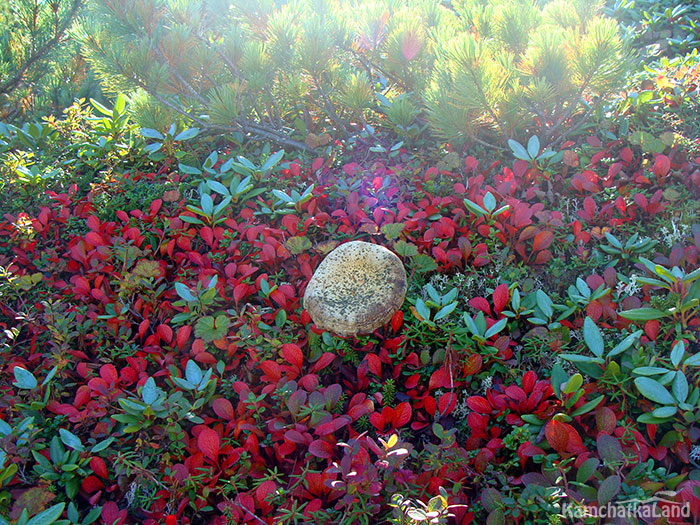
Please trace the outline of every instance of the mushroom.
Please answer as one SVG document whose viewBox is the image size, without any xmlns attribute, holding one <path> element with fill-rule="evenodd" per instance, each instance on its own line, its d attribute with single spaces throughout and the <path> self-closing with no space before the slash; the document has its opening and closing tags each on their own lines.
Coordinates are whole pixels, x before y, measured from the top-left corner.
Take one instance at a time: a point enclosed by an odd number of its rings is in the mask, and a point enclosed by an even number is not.
<svg viewBox="0 0 700 525">
<path fill-rule="evenodd" d="M 304 297 L 304 307 L 318 327 L 345 336 L 370 333 L 387 323 L 403 303 L 407 289 L 406 275 L 402 262 L 393 252 L 382 246 L 361 241 L 353 241 L 341 245 L 329 253 L 317 268 L 307 286 Z"/>
</svg>

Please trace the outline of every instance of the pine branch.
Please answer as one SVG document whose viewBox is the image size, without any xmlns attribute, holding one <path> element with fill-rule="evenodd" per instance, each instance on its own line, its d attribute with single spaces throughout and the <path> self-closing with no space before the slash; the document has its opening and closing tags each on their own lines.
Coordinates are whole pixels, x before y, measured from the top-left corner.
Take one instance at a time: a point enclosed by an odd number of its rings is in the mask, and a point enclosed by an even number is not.
<svg viewBox="0 0 700 525">
<path fill-rule="evenodd" d="M 4 94 L 8 93 L 14 89 L 20 84 L 28 70 L 37 62 L 45 57 L 55 46 L 59 44 L 83 4 L 84 0 L 73 0 L 68 12 L 67 12 L 62 24 L 56 26 L 56 31 L 53 37 L 37 49 L 35 47 L 35 36 L 32 40 L 32 52 L 26 61 L 17 70 L 11 77 L 0 83 L 0 93 Z"/>
<path fill-rule="evenodd" d="M 325 92 L 320 84 L 319 80 L 314 76 L 312 78 L 317 89 L 321 96 L 322 101 L 327 114 L 339 129 L 346 139 L 349 135 L 349 133 L 337 114 L 333 105 L 328 96 Z"/>
</svg>

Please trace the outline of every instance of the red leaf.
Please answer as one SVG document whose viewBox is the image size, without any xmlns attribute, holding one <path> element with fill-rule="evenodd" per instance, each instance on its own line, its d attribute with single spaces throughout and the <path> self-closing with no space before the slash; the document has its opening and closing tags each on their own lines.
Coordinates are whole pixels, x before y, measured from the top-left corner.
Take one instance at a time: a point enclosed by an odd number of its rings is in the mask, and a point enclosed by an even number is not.
<svg viewBox="0 0 700 525">
<path fill-rule="evenodd" d="M 205 242 L 210 246 L 213 246 L 214 236 L 213 231 L 210 227 L 206 226 L 203 226 L 200 231 L 200 235 Z"/>
<path fill-rule="evenodd" d="M 485 298 L 481 297 L 475 297 L 470 300 L 468 304 L 472 307 L 485 313 L 489 315 L 491 314 L 489 302 Z"/>
<path fill-rule="evenodd" d="M 230 421 L 234 419 L 235 415 L 233 407 L 230 401 L 224 398 L 216 398 L 212 403 L 212 407 L 215 413 L 221 418 Z"/>
<path fill-rule="evenodd" d="M 325 441 L 321 440 L 315 440 L 309 445 L 308 449 L 309 453 L 316 457 L 320 458 L 329 459 L 333 457 L 334 453 L 333 448 L 330 444 Z"/>
<path fill-rule="evenodd" d="M 494 309 L 497 314 L 498 314 L 504 309 L 508 302 L 509 298 L 509 290 L 507 284 L 501 284 L 497 286 L 493 293 Z"/>
<path fill-rule="evenodd" d="M 391 327 L 393 332 L 398 332 L 401 327 L 403 323 L 403 312 L 399 309 L 394 315 L 392 318 L 391 323 Z"/>
<path fill-rule="evenodd" d="M 566 451 L 567 446 L 569 439 L 569 433 L 566 424 L 555 420 L 550 420 L 545 427 L 545 436 L 548 443 L 555 451 L 560 452 Z"/>
<path fill-rule="evenodd" d="M 611 434 L 614 430 L 617 423 L 617 419 L 615 415 L 613 410 L 608 407 L 603 406 L 597 409 L 595 413 L 596 417 L 596 422 L 597 428 L 599 432 L 606 432 Z"/>
<path fill-rule="evenodd" d="M 450 388 L 455 385 L 451 384 L 449 373 L 444 367 L 441 367 L 432 374 L 429 381 L 429 390 L 434 390 L 440 388 Z"/>
<path fill-rule="evenodd" d="M 217 433 L 213 430 L 207 427 L 204 427 L 199 434 L 197 438 L 197 444 L 200 451 L 208 458 L 213 461 L 216 461 L 218 455 L 220 450 L 220 439 Z"/>
<path fill-rule="evenodd" d="M 260 363 L 260 368 L 267 377 L 273 382 L 277 382 L 281 377 L 281 369 L 279 364 L 274 361 L 270 360 L 266 360 Z"/>
<path fill-rule="evenodd" d="M 479 354 L 471 354 L 467 359 L 463 368 L 463 373 L 468 376 L 473 375 L 479 372 L 483 364 L 483 357 Z"/>
<path fill-rule="evenodd" d="M 440 414 L 445 415 L 450 414 L 454 409 L 456 405 L 457 397 L 454 393 L 450 393 L 446 393 L 441 396 L 438 401 L 438 410 Z"/>
<path fill-rule="evenodd" d="M 150 325 L 149 319 L 145 319 L 139 323 L 139 327 L 138 332 L 141 339 L 145 336 L 146 332 Z"/>
<path fill-rule="evenodd" d="M 630 148 L 626 147 L 620 151 L 620 157 L 624 162 L 628 164 L 632 164 L 634 157 L 633 153 Z"/>
<path fill-rule="evenodd" d="M 586 310 L 587 315 L 593 320 L 596 321 L 601 318 L 603 311 L 603 307 L 599 300 L 595 300 L 587 305 Z"/>
<path fill-rule="evenodd" d="M 590 197 L 586 197 L 584 200 L 583 206 L 585 211 L 587 215 L 591 218 L 595 217 L 595 213 L 597 208 L 597 206 L 594 200 Z"/>
<path fill-rule="evenodd" d="M 91 494 L 100 490 L 104 488 L 104 484 L 98 477 L 91 475 L 82 480 L 81 487 L 86 493 Z"/>
<path fill-rule="evenodd" d="M 472 251 L 472 245 L 470 241 L 469 241 L 467 237 L 460 237 L 458 240 L 458 246 L 460 250 L 465 261 L 467 260 Z"/>
<path fill-rule="evenodd" d="M 107 523 L 113 525 L 122 525 L 126 522 L 127 514 L 127 510 L 125 509 L 120 511 L 118 505 L 112 501 L 107 501 L 103 506 L 101 512 L 101 517 L 104 523 Z"/>
<path fill-rule="evenodd" d="M 89 461 L 90 467 L 95 474 L 103 478 L 109 478 L 107 468 L 105 461 L 101 458 L 97 456 L 93 456 Z"/>
<path fill-rule="evenodd" d="M 490 450 L 488 448 L 484 448 L 477 454 L 474 460 L 474 466 L 475 470 L 479 473 L 483 472 L 488 464 L 494 457 L 494 453 Z"/>
<path fill-rule="evenodd" d="M 302 368 L 303 364 L 303 353 L 299 346 L 295 344 L 291 343 L 287 343 L 282 345 L 282 355 L 284 359 L 292 365 L 300 369 Z"/>
<path fill-rule="evenodd" d="M 412 410 L 410 404 L 407 402 L 403 402 L 396 406 L 394 410 L 394 427 L 397 428 L 402 426 L 406 424 L 411 420 L 412 414 Z"/>
<path fill-rule="evenodd" d="M 169 343 L 172 341 L 173 334 L 172 330 L 168 325 L 164 324 L 159 324 L 157 331 L 159 337 Z"/>
<path fill-rule="evenodd" d="M 533 251 L 540 251 L 545 249 L 549 247 L 552 243 L 554 239 L 554 234 L 550 231 L 540 231 L 535 237 L 533 243 Z"/>
<path fill-rule="evenodd" d="M 312 170 L 315 171 L 319 170 L 323 165 L 324 162 L 322 158 L 320 157 L 319 157 L 315 159 L 312 164 Z"/>
<path fill-rule="evenodd" d="M 378 356 L 374 354 L 368 354 L 367 359 L 369 371 L 375 375 L 381 378 L 382 377 L 381 366 L 381 362 Z"/>
<path fill-rule="evenodd" d="M 306 440 L 305 436 L 297 430 L 292 429 L 285 432 L 284 436 L 287 441 L 298 444 L 305 444 Z"/>
<path fill-rule="evenodd" d="M 248 285 L 245 283 L 240 283 L 234 287 L 234 301 L 238 304 L 240 300 L 244 298 L 248 292 Z"/>
<path fill-rule="evenodd" d="M 651 341 L 654 341 L 657 339 L 660 327 L 660 323 L 656 320 L 650 320 L 645 323 L 644 331 Z"/>
<path fill-rule="evenodd" d="M 530 393 L 534 389 L 537 379 L 536 375 L 534 371 L 528 371 L 523 375 L 522 385 L 523 389 L 526 393 Z"/>
<path fill-rule="evenodd" d="M 111 364 L 106 364 L 101 367 L 99 372 L 100 376 L 104 381 L 110 385 L 114 385 L 119 381 L 119 376 L 116 368 Z"/>
<path fill-rule="evenodd" d="M 671 163 L 669 158 L 665 155 L 658 154 L 660 155 L 656 155 L 653 171 L 657 178 L 665 177 L 669 172 L 671 167 Z"/>
<path fill-rule="evenodd" d="M 95 247 L 104 245 L 105 243 L 101 236 L 97 233 L 91 231 L 86 234 L 85 239 L 88 243 Z"/>
<path fill-rule="evenodd" d="M 333 433 L 347 425 L 351 422 L 351 418 L 348 416 L 340 416 L 331 421 L 320 425 L 317 427 L 315 433 L 320 436 L 324 436 Z"/>
<path fill-rule="evenodd" d="M 271 494 L 275 493 L 277 489 L 275 482 L 271 480 L 267 480 L 260 484 L 257 488 L 255 492 L 255 496 L 258 503 L 265 513 L 269 512 L 272 507 L 270 503 L 264 500 Z"/>
<path fill-rule="evenodd" d="M 90 229 L 94 231 L 98 231 L 100 227 L 100 222 L 98 218 L 94 215 L 90 215 L 87 219 L 87 224 Z"/>
<path fill-rule="evenodd" d="M 311 372 L 316 372 L 320 370 L 324 369 L 334 361 L 336 356 L 333 352 L 325 352 L 316 362 L 311 369 Z"/>
<path fill-rule="evenodd" d="M 178 350 L 182 349 L 189 339 L 191 332 L 191 326 L 186 325 L 179 328 L 177 332 L 176 339 L 176 343 Z"/>
<path fill-rule="evenodd" d="M 479 396 L 472 396 L 467 399 L 467 406 L 475 412 L 482 414 L 491 414 L 492 410 L 491 405 L 486 398 Z"/>
<path fill-rule="evenodd" d="M 552 253 L 548 250 L 544 250 L 539 252 L 538 253 L 533 263 L 536 264 L 544 264 L 549 261 L 552 257 Z"/>
</svg>

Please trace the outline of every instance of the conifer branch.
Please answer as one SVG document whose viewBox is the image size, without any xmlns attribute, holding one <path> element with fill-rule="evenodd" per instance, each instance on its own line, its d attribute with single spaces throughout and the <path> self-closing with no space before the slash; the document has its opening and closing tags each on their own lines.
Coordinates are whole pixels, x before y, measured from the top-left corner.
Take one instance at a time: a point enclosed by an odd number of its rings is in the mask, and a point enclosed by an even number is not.
<svg viewBox="0 0 700 525">
<path fill-rule="evenodd" d="M 28 70 L 36 63 L 44 58 L 55 46 L 59 44 L 83 4 L 84 0 L 73 0 L 71 5 L 62 23 L 58 24 L 55 23 L 55 31 L 54 36 L 38 48 L 35 48 L 36 42 L 36 36 L 32 30 L 32 50 L 29 57 L 17 70 L 14 74 L 4 81 L 0 83 L 0 94 L 8 93 L 14 89 L 20 84 Z"/>
<path fill-rule="evenodd" d="M 316 76 L 312 76 L 314 84 L 321 96 L 321 97 L 325 111 L 344 136 L 345 139 L 350 135 L 343 123 L 341 121 L 335 110 L 334 106 L 325 92 Z"/>
</svg>

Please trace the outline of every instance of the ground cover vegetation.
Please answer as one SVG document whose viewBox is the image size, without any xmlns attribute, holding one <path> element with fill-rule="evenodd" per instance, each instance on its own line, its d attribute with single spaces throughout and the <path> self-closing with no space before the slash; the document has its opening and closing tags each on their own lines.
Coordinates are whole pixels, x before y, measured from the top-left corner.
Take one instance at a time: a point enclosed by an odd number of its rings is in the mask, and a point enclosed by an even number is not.
<svg viewBox="0 0 700 525">
<path fill-rule="evenodd" d="M 112 100 L 78 100 L 54 116 L 0 125 L 0 524 L 356 523 L 598 523 L 597 518 L 571 519 L 564 508 L 665 495 L 667 506 L 687 504 L 695 521 L 700 515 L 700 263 L 700 143 L 698 90 L 700 70 L 691 16 L 683 33 L 643 36 L 657 16 L 674 21 L 691 12 L 666 3 L 488 2 L 343 3 L 235 3 L 229 11 L 216 2 L 125 3 L 89 2 L 71 33 L 80 39 L 86 59 Z M 316 329 L 302 303 L 304 289 L 324 254 L 348 239 L 387 245 L 404 261 L 409 281 L 407 300 L 388 325 L 367 336 L 344 339 Z"/>
</svg>

